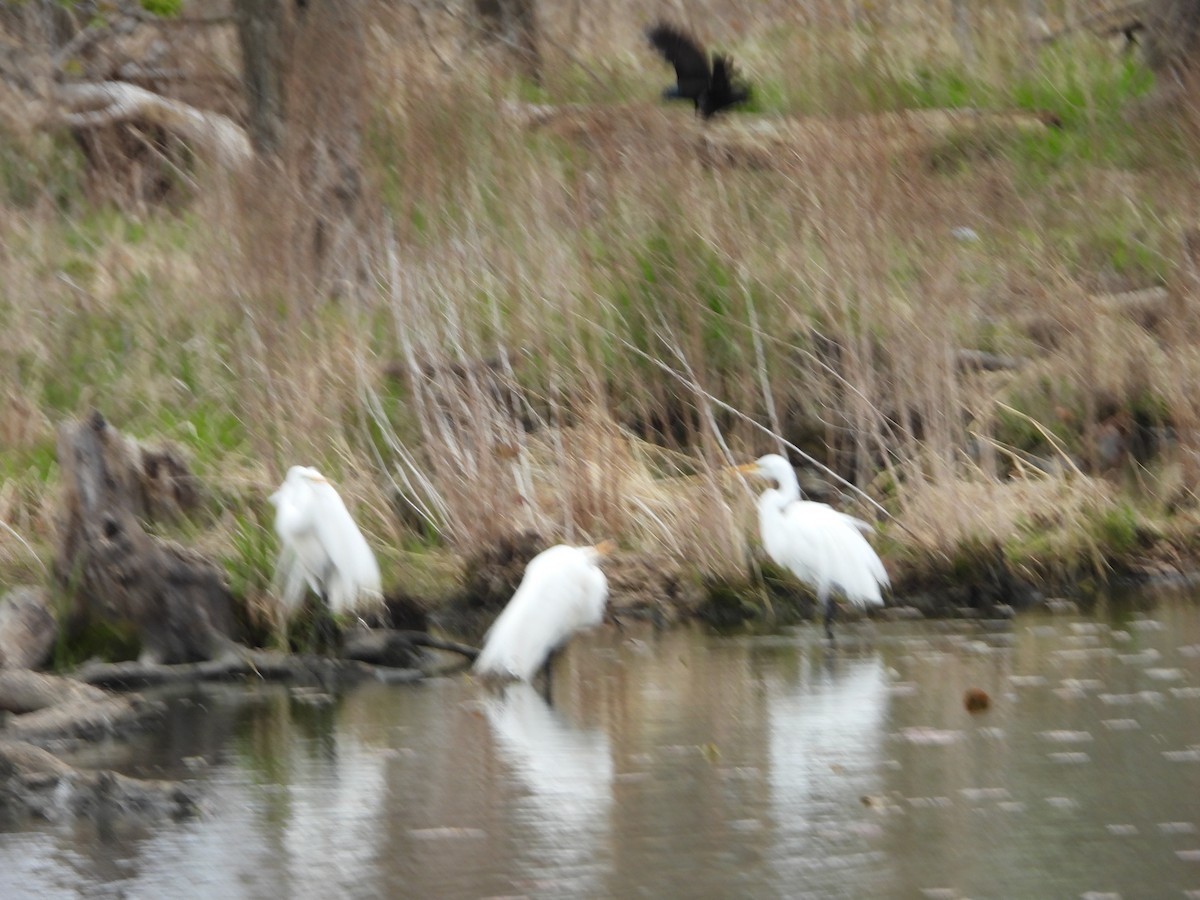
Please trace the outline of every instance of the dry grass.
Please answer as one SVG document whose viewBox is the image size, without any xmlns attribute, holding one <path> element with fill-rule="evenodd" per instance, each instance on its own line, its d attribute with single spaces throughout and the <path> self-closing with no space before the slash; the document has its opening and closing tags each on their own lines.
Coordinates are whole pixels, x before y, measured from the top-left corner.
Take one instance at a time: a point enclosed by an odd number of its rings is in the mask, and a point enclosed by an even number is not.
<svg viewBox="0 0 1200 900">
<path fill-rule="evenodd" d="M 1091 293 L 1166 282 L 1185 308 L 1195 292 L 1181 247 L 1199 198 L 1186 128 L 1122 126 L 1121 105 L 1137 101 L 1136 72 L 1105 46 L 1082 40 L 1035 55 L 1017 2 L 988 5 L 964 64 L 946 2 L 932 15 L 926 3 L 704 3 L 701 34 L 733 52 L 753 81 L 766 116 L 832 114 L 818 126 L 759 125 L 749 114 L 712 125 L 711 141 L 759 140 L 770 129 L 766 166 L 706 165 L 691 111 L 657 102 L 669 72 L 644 48 L 639 29 L 667 9 L 639 0 L 545 5 L 547 73 L 538 91 L 511 76 L 503 50 L 473 43 L 463 23 L 431 6 L 417 19 L 410 4 L 379 4 L 367 34 L 362 96 L 364 213 L 357 243 L 338 245 L 336 277 L 314 276 L 306 256 L 314 192 L 295 171 L 233 183 L 201 171 L 182 209 L 114 208 L 62 190 L 79 172 L 30 138 L 8 159 L 0 257 L 0 453 L 5 481 L 0 500 L 0 571 L 28 569 L 31 548 L 46 558 L 53 524 L 53 423 L 97 405 L 119 428 L 180 441 L 228 507 L 210 540 L 250 591 L 262 590 L 270 555 L 261 502 L 290 463 L 314 463 L 332 476 L 382 553 L 389 580 L 416 578 L 421 550 L 466 548 L 519 528 L 578 542 L 608 536 L 724 574 L 744 568 L 746 495 L 721 483 L 716 469 L 789 440 L 884 502 L 906 527 L 888 534 L 929 554 L 948 553 L 962 540 L 1016 533 L 1018 518 L 1050 507 L 1066 529 L 1111 509 L 1118 486 L 1081 476 L 1012 477 L 1014 458 L 1069 456 L 1086 467 L 1109 399 L 1192 442 L 1200 364 L 1186 321 L 1153 332 L 1093 310 Z M 931 116 L 866 115 L 913 106 L 1037 106 L 1043 96 L 1072 114 L 1062 131 L 930 128 Z M 954 361 L 963 346 L 1025 356 L 1033 362 L 1018 372 L 966 373 Z M 514 101 L 584 104 L 566 124 L 532 129 L 512 114 Z M 1036 316 L 1068 336 L 1050 343 L 1027 325 Z M 21 164 L 58 179 L 31 192 Z M 1046 4 L 1055 22 L 1071 20 L 1075 6 Z M 966 226 L 979 241 L 954 238 Z"/>
</svg>

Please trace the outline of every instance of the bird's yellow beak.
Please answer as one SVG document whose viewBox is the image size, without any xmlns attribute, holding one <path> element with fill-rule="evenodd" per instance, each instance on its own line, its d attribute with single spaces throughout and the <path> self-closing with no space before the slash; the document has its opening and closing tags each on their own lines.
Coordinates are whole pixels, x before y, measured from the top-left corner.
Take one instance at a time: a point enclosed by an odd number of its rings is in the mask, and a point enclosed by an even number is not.
<svg viewBox="0 0 1200 900">
<path fill-rule="evenodd" d="M 312 481 L 320 483 L 328 483 L 328 480 L 322 475 L 314 475 L 306 474 L 305 477 Z"/>
<path fill-rule="evenodd" d="M 600 556 L 607 556 L 616 551 L 617 547 L 615 541 L 607 539 L 595 544 L 593 548 Z"/>
<path fill-rule="evenodd" d="M 745 475 L 757 474 L 758 468 L 757 464 L 753 462 L 731 467 L 729 467 L 724 471 L 733 472 Z"/>
</svg>

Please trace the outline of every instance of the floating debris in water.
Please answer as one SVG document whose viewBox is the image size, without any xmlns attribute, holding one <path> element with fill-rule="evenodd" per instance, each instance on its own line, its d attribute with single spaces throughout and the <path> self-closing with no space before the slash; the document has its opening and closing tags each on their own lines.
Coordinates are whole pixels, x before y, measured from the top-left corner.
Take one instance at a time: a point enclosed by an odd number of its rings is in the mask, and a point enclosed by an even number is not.
<svg viewBox="0 0 1200 900">
<path fill-rule="evenodd" d="M 1200 657 L 1200 644 L 1196 644 L 1192 645 L 1185 645 L 1178 648 L 1179 653 L 1186 658 L 1195 658 Z"/>
<path fill-rule="evenodd" d="M 1162 756 L 1169 761 L 1174 762 L 1200 762 L 1200 749 L 1192 747 L 1186 750 L 1176 751 L 1163 751 Z"/>
<path fill-rule="evenodd" d="M 1052 730 L 1040 732 L 1036 735 L 1042 739 L 1050 742 L 1067 744 L 1092 742 L 1093 737 L 1089 732 L 1085 731 L 1061 730 Z"/>
<path fill-rule="evenodd" d="M 1128 694 L 1118 694 L 1102 693 L 1098 695 L 1101 702 L 1107 705 L 1131 705 L 1141 703 L 1158 706 L 1163 704 L 1165 697 L 1161 692 L 1147 690 Z"/>
<path fill-rule="evenodd" d="M 1161 681 L 1179 681 L 1184 680 L 1185 674 L 1180 668 L 1150 668 L 1145 671 L 1145 675 L 1152 680 Z"/>
<path fill-rule="evenodd" d="M 990 698 L 986 691 L 978 688 L 968 688 L 964 694 L 963 702 L 965 707 L 968 712 L 975 713 L 985 711 L 990 707 Z"/>
<path fill-rule="evenodd" d="M 1047 755 L 1053 762 L 1061 764 L 1085 764 L 1090 762 L 1091 758 L 1086 752 L 1052 752 Z"/>
<path fill-rule="evenodd" d="M 1164 834 L 1193 834 L 1197 832 L 1197 828 L 1195 824 L 1191 822 L 1163 822 L 1158 824 L 1158 829 Z"/>
<path fill-rule="evenodd" d="M 1011 796 L 1009 790 L 1003 787 L 988 787 L 984 788 L 962 788 L 959 792 L 966 800 L 973 802 L 980 802 L 994 800 L 998 801 L 1007 799 Z"/>
<path fill-rule="evenodd" d="M 1173 687 L 1169 689 L 1171 695 L 1179 699 L 1200 699 L 1200 687 Z"/>
<path fill-rule="evenodd" d="M 1078 801 L 1072 798 L 1060 796 L 1054 796 L 1045 798 L 1047 804 L 1056 809 L 1063 810 L 1072 810 L 1077 809 L 1080 805 Z"/>
<path fill-rule="evenodd" d="M 1177 850 L 1176 855 L 1182 860 L 1188 862 L 1200 862 L 1200 849 L 1190 849 L 1188 850 Z"/>
<path fill-rule="evenodd" d="M 1110 824 L 1105 826 L 1107 831 L 1114 836 L 1135 836 L 1140 832 L 1136 825 L 1128 824 Z"/>
<path fill-rule="evenodd" d="M 1097 635 L 1102 633 L 1107 630 L 1107 626 L 1100 623 L 1088 622 L 1075 622 L 1068 625 L 1069 630 L 1075 634 L 1080 634 Z"/>
<path fill-rule="evenodd" d="M 925 726 L 914 726 L 903 729 L 899 735 L 910 743 L 920 745 L 942 746 L 955 743 L 963 737 L 963 732 L 958 730 L 946 730 Z"/>
<path fill-rule="evenodd" d="M 1048 684 L 1046 677 L 1039 675 L 1012 675 L 1008 677 L 1008 682 L 1015 687 L 1039 687 Z"/>
<path fill-rule="evenodd" d="M 1125 731 L 1138 730 L 1142 727 L 1136 719 L 1124 718 L 1122 719 L 1110 719 L 1102 720 L 1102 724 L 1111 731 Z"/>
</svg>

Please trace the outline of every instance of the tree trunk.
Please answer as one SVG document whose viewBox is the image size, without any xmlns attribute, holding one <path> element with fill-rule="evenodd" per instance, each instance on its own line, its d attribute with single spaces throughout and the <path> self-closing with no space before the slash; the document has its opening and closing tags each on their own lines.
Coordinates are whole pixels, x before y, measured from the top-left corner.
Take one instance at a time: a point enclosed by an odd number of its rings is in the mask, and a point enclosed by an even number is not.
<svg viewBox="0 0 1200 900">
<path fill-rule="evenodd" d="M 141 638 L 144 658 L 158 662 L 186 662 L 209 659 L 226 646 L 234 629 L 232 597 L 220 568 L 199 554 L 145 532 L 138 515 L 145 509 L 147 467 L 153 480 L 168 474 L 159 463 L 148 465 L 148 459 L 161 459 L 161 455 L 147 454 L 108 425 L 98 412 L 86 421 L 71 421 L 60 427 L 57 454 L 64 486 L 55 571 L 63 588 L 74 596 L 76 624 L 105 619 L 132 623 Z"/>
<path fill-rule="evenodd" d="M 284 291 L 296 293 L 295 276 L 307 281 L 311 293 L 325 292 L 331 284 L 354 279 L 357 256 L 355 242 L 361 233 L 363 201 L 361 146 L 367 80 L 365 0 L 234 0 L 252 135 L 261 156 L 259 170 L 244 197 L 251 213 L 250 244 L 246 251 L 260 267 L 264 260 L 274 262 Z"/>
<path fill-rule="evenodd" d="M 1168 75 L 1178 79 L 1195 67 L 1200 46 L 1200 0 L 1147 0 L 1145 12 L 1143 46 L 1147 63 L 1160 76 Z"/>
<path fill-rule="evenodd" d="M 483 36 L 503 42 L 517 54 L 523 74 L 540 85 L 542 63 L 540 49 L 540 29 L 535 0 L 474 0 L 474 8 L 480 32 Z"/>
<path fill-rule="evenodd" d="M 282 149 L 286 115 L 285 67 L 291 36 L 291 0 L 235 0 L 234 9 L 242 60 L 243 83 L 247 101 L 250 132 L 255 147 L 260 154 L 277 155 Z"/>
</svg>

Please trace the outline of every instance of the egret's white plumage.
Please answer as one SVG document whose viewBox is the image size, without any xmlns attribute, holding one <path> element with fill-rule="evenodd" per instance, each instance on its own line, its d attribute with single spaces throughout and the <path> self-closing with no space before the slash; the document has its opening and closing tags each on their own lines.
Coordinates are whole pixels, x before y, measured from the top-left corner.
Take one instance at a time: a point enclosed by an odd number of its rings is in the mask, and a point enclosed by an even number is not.
<svg viewBox="0 0 1200 900">
<path fill-rule="evenodd" d="M 537 555 L 528 564 L 518 589 L 487 633 L 483 647 L 474 665 L 475 674 L 531 680 L 552 652 L 576 631 L 602 622 L 608 592 L 607 579 L 598 565 L 599 558 L 608 552 L 609 544 L 603 543 L 594 547 L 554 546 Z"/>
<path fill-rule="evenodd" d="M 381 576 L 375 556 L 336 490 L 314 467 L 292 466 L 280 488 L 269 499 L 276 506 L 275 529 L 282 544 L 276 572 L 285 613 L 293 613 L 304 596 L 305 583 L 325 599 L 333 613 L 354 611 L 382 599 Z"/>
<path fill-rule="evenodd" d="M 823 503 L 802 500 L 794 468 L 780 455 L 770 454 L 737 469 L 743 473 L 755 474 L 775 482 L 779 487 L 764 490 L 757 503 L 762 541 L 768 556 L 815 590 L 822 604 L 829 604 L 835 591 L 840 591 L 848 601 L 859 607 L 884 605 L 880 589 L 889 586 L 889 578 L 881 560 L 863 535 L 874 530 L 869 523 L 840 512 Z M 833 606 L 827 605 L 830 616 Z"/>
</svg>

